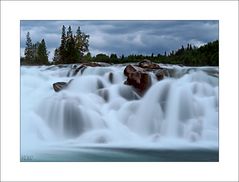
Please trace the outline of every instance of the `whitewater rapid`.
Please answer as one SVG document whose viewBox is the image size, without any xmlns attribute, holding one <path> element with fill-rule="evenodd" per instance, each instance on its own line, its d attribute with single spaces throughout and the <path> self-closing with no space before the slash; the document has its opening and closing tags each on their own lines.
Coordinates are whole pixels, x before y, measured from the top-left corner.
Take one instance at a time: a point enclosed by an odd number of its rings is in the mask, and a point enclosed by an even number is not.
<svg viewBox="0 0 239 182">
<path fill-rule="evenodd" d="M 76 74 L 75 75 L 73 65 L 64 65 L 62 66 L 21 66 L 21 151 L 35 150 L 49 148 L 53 146 L 67 147 L 76 146 L 112 146 L 150 148 L 195 148 L 200 147 L 217 149 L 218 145 L 218 127 L 219 123 L 218 118 L 218 67 L 199 67 L 197 68 L 161 65 L 163 67 L 170 69 L 174 72 L 173 76 L 167 77 L 159 82 L 152 73 L 151 78 L 152 85 L 142 97 L 137 94 L 132 87 L 124 84 L 126 78 L 123 73 L 125 66 L 123 65 L 100 67 L 88 67 Z M 72 80 L 68 87 L 58 92 L 54 91 L 52 84 L 56 82 L 67 82 Z"/>
</svg>

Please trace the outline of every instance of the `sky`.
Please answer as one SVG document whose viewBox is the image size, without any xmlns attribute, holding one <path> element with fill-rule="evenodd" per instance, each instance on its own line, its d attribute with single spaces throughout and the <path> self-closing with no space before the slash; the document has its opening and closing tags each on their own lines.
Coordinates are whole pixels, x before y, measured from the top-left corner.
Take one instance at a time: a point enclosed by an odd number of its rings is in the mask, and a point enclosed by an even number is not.
<svg viewBox="0 0 239 182">
<path fill-rule="evenodd" d="M 62 21 L 58 20 L 22 20 L 20 24 L 21 35 L 20 39 L 21 55 L 24 56 L 24 52 L 27 32 L 29 32 L 33 42 L 41 41 L 44 37 L 48 51 L 50 51 L 49 60 L 53 59 L 54 50 L 59 47 L 60 43 L 62 26 L 65 25 L 66 27 L 71 26 L 74 34 L 78 26 L 80 26 L 82 32 L 90 35 L 89 42 L 89 50 L 92 55 L 95 55 L 99 53 L 104 53 L 109 55 L 113 53 L 119 56 L 123 55 L 136 54 L 151 55 L 152 53 L 156 55 L 159 54 L 164 54 L 165 50 L 168 54 L 171 50 L 176 50 L 182 46 L 185 46 L 189 43 L 198 47 L 212 41 L 219 39 L 219 21 L 215 20 L 155 20 L 151 21 L 147 20 L 142 21 L 140 20 L 133 20 L 121 21 L 113 20 L 109 21 L 103 20 L 70 20 L 72 21 L 66 20 Z"/>
</svg>

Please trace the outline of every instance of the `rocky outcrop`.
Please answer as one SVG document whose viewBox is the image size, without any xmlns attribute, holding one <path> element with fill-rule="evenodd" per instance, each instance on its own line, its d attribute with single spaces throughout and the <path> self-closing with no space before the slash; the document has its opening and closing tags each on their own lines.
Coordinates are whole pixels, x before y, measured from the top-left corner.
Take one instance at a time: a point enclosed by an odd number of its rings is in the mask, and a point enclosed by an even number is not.
<svg viewBox="0 0 239 182">
<path fill-rule="evenodd" d="M 55 92 L 57 92 L 61 91 L 61 90 L 66 88 L 71 82 L 73 80 L 68 81 L 70 82 L 57 82 L 53 84 L 53 88 Z"/>
<path fill-rule="evenodd" d="M 134 66 L 130 65 L 129 65 L 125 67 L 124 73 L 127 78 L 127 81 L 126 79 L 125 84 L 133 86 L 138 91 L 142 94 L 143 93 L 148 89 L 151 84 L 151 79 L 148 73 L 143 71 L 141 68 L 138 68 Z"/>
<path fill-rule="evenodd" d="M 145 59 L 137 64 L 138 65 L 127 65 L 125 69 L 124 70 L 124 74 L 127 78 L 127 79 L 124 83 L 132 86 L 140 92 L 141 95 L 143 93 L 150 87 L 151 83 L 151 78 L 149 72 L 154 74 L 156 77 L 158 81 L 159 81 L 165 78 L 165 77 L 169 77 L 174 73 L 170 73 L 174 70 L 169 70 L 165 68 L 162 68 L 157 64 Z"/>
<path fill-rule="evenodd" d="M 83 63 L 79 65 L 76 64 L 72 66 L 72 70 L 68 73 L 68 76 L 75 76 L 80 72 L 82 75 L 84 71 L 87 67 L 100 67 L 107 66 L 107 64 L 92 62 L 86 62 L 88 63 Z M 72 74 L 70 73 L 73 72 Z"/>
</svg>

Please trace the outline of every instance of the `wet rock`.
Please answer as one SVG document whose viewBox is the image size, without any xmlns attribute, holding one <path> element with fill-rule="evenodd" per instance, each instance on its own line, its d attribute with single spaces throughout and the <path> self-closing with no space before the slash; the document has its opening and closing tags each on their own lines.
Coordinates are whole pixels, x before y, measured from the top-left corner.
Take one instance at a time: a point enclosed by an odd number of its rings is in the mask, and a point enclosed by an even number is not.
<svg viewBox="0 0 239 182">
<path fill-rule="evenodd" d="M 53 89 L 57 92 L 58 92 L 67 86 L 67 82 L 57 82 L 53 84 Z"/>
<path fill-rule="evenodd" d="M 158 69 L 161 67 L 159 65 L 150 61 L 151 60 L 144 59 L 143 61 L 139 62 L 138 66 L 139 64 L 139 67 L 149 69 Z"/>
<path fill-rule="evenodd" d="M 156 77 L 158 81 L 162 80 L 164 78 L 164 74 L 163 71 L 159 70 L 161 71 L 157 71 L 155 74 Z"/>
<path fill-rule="evenodd" d="M 80 71 L 81 71 L 81 74 L 83 74 L 83 73 L 87 67 L 85 66 L 83 67 L 82 67 Z"/>
<path fill-rule="evenodd" d="M 72 76 L 75 76 L 81 69 L 81 75 L 86 67 L 85 65 L 82 65 L 77 68 L 75 70 Z M 74 66 L 75 66 L 75 65 L 74 64 Z M 82 70 L 83 70 L 83 71 L 82 72 Z"/>
<path fill-rule="evenodd" d="M 53 84 L 53 88 L 55 92 L 57 92 L 61 91 L 61 90 L 66 88 L 71 82 L 73 80 L 68 81 L 70 82 L 57 82 Z"/>
<path fill-rule="evenodd" d="M 170 75 L 169 71 L 165 69 L 158 69 L 155 73 L 155 75 L 158 81 L 162 80 L 164 77 L 169 77 Z"/>
<path fill-rule="evenodd" d="M 93 67 L 99 67 L 104 65 L 94 62 L 87 62 L 89 63 L 84 63 L 81 65 Z"/>
<path fill-rule="evenodd" d="M 124 70 L 124 75 L 128 77 L 130 73 L 132 73 L 136 71 L 137 71 L 135 67 L 131 65 L 127 65 L 125 69 Z"/>
<path fill-rule="evenodd" d="M 127 77 L 127 78 L 126 82 L 124 82 L 125 84 L 130 85 L 137 89 L 141 94 L 145 92 L 149 87 L 151 84 L 151 79 L 148 73 L 145 72 L 141 69 L 139 69 L 131 65 L 127 65 L 124 71 L 124 73 Z"/>
</svg>

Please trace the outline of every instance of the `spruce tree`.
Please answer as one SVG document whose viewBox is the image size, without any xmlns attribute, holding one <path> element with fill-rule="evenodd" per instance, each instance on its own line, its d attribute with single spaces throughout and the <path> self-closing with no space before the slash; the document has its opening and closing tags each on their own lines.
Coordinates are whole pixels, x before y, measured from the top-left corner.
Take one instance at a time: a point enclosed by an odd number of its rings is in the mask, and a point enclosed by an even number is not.
<svg viewBox="0 0 239 182">
<path fill-rule="evenodd" d="M 34 59 L 33 46 L 32 41 L 30 37 L 30 33 L 28 32 L 27 31 L 26 40 L 26 45 L 24 55 L 25 53 L 25 59 L 24 59 L 26 64 L 32 64 L 34 63 Z"/>
<path fill-rule="evenodd" d="M 66 29 L 64 25 L 63 24 L 62 30 L 61 43 L 59 49 L 59 58 L 60 58 L 58 63 L 65 63 L 66 53 L 66 32 L 65 34 Z"/>
<path fill-rule="evenodd" d="M 70 63 L 75 63 L 77 60 L 77 51 L 75 45 L 75 40 L 74 40 L 71 28 L 71 26 L 68 27 L 66 42 L 66 61 L 63 63 L 72 64 Z"/>
<path fill-rule="evenodd" d="M 77 55 L 80 60 L 83 57 L 84 53 L 88 52 L 89 42 L 89 35 L 86 35 L 83 31 L 82 33 L 79 25 L 76 32 L 76 36 L 74 37 L 75 41 L 76 51 L 77 49 Z"/>
<path fill-rule="evenodd" d="M 60 53 L 59 49 L 56 48 L 54 52 L 53 63 L 54 64 L 59 64 L 61 60 L 60 61 L 60 56 L 59 51 Z"/>
<path fill-rule="evenodd" d="M 37 56 L 38 64 L 45 64 L 43 65 L 49 64 L 48 59 L 48 55 L 46 45 L 44 39 L 42 39 L 42 40 L 38 47 L 37 52 Z"/>
<path fill-rule="evenodd" d="M 39 64 L 38 61 L 39 63 L 38 56 L 38 48 L 40 44 L 38 41 L 37 43 L 33 44 L 32 49 L 33 55 L 33 59 L 32 64 Z"/>
</svg>

